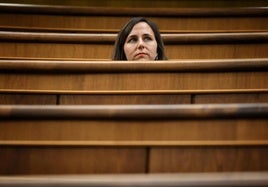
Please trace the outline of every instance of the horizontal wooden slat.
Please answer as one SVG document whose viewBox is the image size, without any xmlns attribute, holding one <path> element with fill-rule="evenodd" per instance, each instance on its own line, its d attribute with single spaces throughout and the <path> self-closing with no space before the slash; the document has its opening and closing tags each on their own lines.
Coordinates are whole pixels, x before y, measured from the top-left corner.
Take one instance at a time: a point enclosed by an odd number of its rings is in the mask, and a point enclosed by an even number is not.
<svg viewBox="0 0 268 187">
<path fill-rule="evenodd" d="M 154 91 L 158 92 L 169 91 L 175 91 L 180 90 L 186 92 L 205 90 L 205 92 L 222 91 L 237 90 L 235 91 L 244 90 L 259 90 L 267 91 L 267 80 L 266 82 L 267 73 L 263 72 L 249 72 L 227 73 L 216 73 L 209 73 L 203 74 L 205 73 L 166 73 L 159 76 L 160 73 L 147 73 L 111 74 L 107 73 L 102 75 L 98 74 L 80 74 L 78 75 L 62 74 L 58 76 L 55 74 L 51 75 L 35 74 L 37 75 L 17 73 L 1 74 L 0 77 L 1 82 L 0 85 L 1 90 L 12 91 L 12 90 L 19 91 L 23 91 L 28 90 L 28 91 L 53 93 L 66 92 L 72 93 L 73 92 L 93 91 L 92 93 L 97 92 L 128 91 L 132 92 L 139 91 Z M 136 84 L 129 84 L 134 81 Z M 21 80 L 16 85 L 17 80 Z"/>
<path fill-rule="evenodd" d="M 42 59 L 51 59 L 94 60 L 109 60 L 112 58 L 112 54 L 113 46 L 110 44 L 81 44 L 59 43 L 32 43 L 24 42 L 20 43 L 14 42 L 2 42 L 0 46 L 0 58 L 13 58 L 13 57 L 21 59 L 25 58 Z M 172 60 L 175 59 L 227 59 L 250 58 L 268 58 L 267 52 L 268 44 L 266 43 L 251 43 L 217 44 L 203 44 L 186 44 L 174 45 L 170 44 L 165 46 L 168 59 Z"/>
<path fill-rule="evenodd" d="M 161 173 L 194 172 L 223 172 L 230 171 L 234 172 L 241 171 L 267 171 L 268 163 L 266 162 L 266 158 L 268 154 L 268 146 L 250 147 L 226 147 L 224 148 L 215 146 L 217 147 L 205 147 L 169 148 L 152 148 L 150 155 L 150 173 Z"/>
<path fill-rule="evenodd" d="M 78 95 L 80 94 L 74 95 L 67 95 L 63 94 L 59 96 L 59 104 L 63 105 L 66 104 L 70 105 L 75 104 L 83 105 L 90 104 L 190 104 L 191 102 L 191 95 L 189 94 L 170 94 L 172 93 L 160 94 L 151 93 L 145 94 L 140 94 L 136 93 L 130 94 L 125 93 L 127 94 L 120 93 L 122 94 L 96 94 Z M 1 94 L 1 89 L 0 92 Z"/>
<path fill-rule="evenodd" d="M 58 28 L 34 27 L 30 27 L 24 26 L 26 27 L 20 26 L 6 26 L 0 25 L 0 29 L 1 31 L 18 32 L 36 32 L 55 33 L 78 33 L 82 34 L 95 33 L 102 33 L 117 34 L 119 31 L 119 29 L 98 29 L 94 28 L 90 29 L 68 28 Z M 258 29 L 234 30 L 228 30 L 228 27 L 227 29 L 215 30 L 161 30 L 162 35 L 163 34 L 177 34 L 182 33 L 180 34 L 193 33 L 246 33 L 263 32 L 267 32 L 267 30 L 263 29 Z"/>
<path fill-rule="evenodd" d="M 40 104 L 45 104 L 56 105 L 57 103 L 57 97 L 56 95 L 40 94 L 21 94 L 3 93 L 2 94 L 0 90 L 0 104 Z"/>
<path fill-rule="evenodd" d="M 232 105 L 228 104 L 218 105 L 117 105 L 79 106 L 25 106 L 11 105 L 7 106 L 1 105 L 0 136 L 1 141 L 0 158 L 1 174 L 57 174 L 90 173 L 110 173 L 179 172 L 240 171 L 267 171 L 267 164 L 263 164 L 267 157 L 267 118 L 268 108 L 267 104 L 246 104 Z M 198 163 L 191 166 L 190 162 Z M 216 155 L 229 155 L 219 157 Z"/>
<path fill-rule="evenodd" d="M 16 15 L 2 13 L 0 20 L 0 24 L 3 27 L 24 27 L 47 28 L 53 28 L 57 30 L 61 29 L 74 30 L 78 29 L 87 30 L 95 29 L 100 30 L 114 30 L 119 31 L 120 29 L 131 17 L 119 17 L 111 16 L 107 17 L 89 16 L 82 16 L 68 17 L 59 15 L 55 16 L 47 15 L 16 14 Z M 152 20 L 159 26 L 160 31 L 171 30 L 191 31 L 196 30 L 202 30 L 206 31 L 211 30 L 219 30 L 223 31 L 227 30 L 231 31 L 242 30 L 266 30 L 268 29 L 266 17 L 238 17 L 234 18 L 222 17 L 218 18 L 214 17 L 205 18 L 201 17 L 196 17 L 192 18 L 188 17 L 176 17 L 167 19 L 166 17 L 162 18 L 150 17 L 148 18 Z M 18 22 L 18 16 L 20 19 Z"/>
<path fill-rule="evenodd" d="M 223 8 L 201 8 L 203 9 L 198 8 L 178 9 L 179 8 L 174 9 L 170 8 L 166 9 L 160 8 L 149 9 L 145 8 L 131 8 L 101 7 L 88 7 L 62 6 L 52 5 L 16 4 L 5 4 L 0 4 L 0 9 L 2 12 L 21 13 L 27 13 L 31 14 L 35 13 L 42 14 L 80 15 L 100 15 L 115 16 L 113 15 L 119 16 L 123 15 L 132 16 L 136 15 L 145 16 L 191 16 L 189 17 L 196 16 L 259 16 L 268 15 L 268 9 L 265 7 L 249 7 L 227 8 L 229 9 Z"/>
<path fill-rule="evenodd" d="M 213 93 L 209 93 L 197 94 L 199 93 L 194 94 L 192 99 L 195 104 L 215 103 L 246 103 L 259 102 L 259 103 L 263 102 L 267 103 L 268 101 L 268 91 L 267 93 L 263 93 L 259 92 L 256 91 L 255 93 L 251 92 L 252 93 L 241 93 L 243 92 L 237 93 L 217 93 L 219 94 Z"/>
<path fill-rule="evenodd" d="M 184 60 L 162 61 L 151 61 L 135 63 L 131 61 L 73 61 L 55 60 L 51 61 L 47 60 L 0 60 L 1 73 L 8 72 L 26 72 L 31 73 L 30 71 L 34 70 L 36 72 L 53 72 L 62 73 L 66 72 L 83 73 L 96 73 L 100 72 L 102 73 L 106 72 L 110 73 L 147 72 L 209 72 L 215 72 L 252 71 L 263 71 L 267 70 L 268 66 L 268 58 L 255 58 L 253 59 L 219 59 L 197 60 Z"/>
<path fill-rule="evenodd" d="M 109 104 L 107 105 L 116 104 L 184 104 L 227 103 L 268 103 L 268 90 L 232 90 L 199 90 L 179 91 L 181 90 L 173 91 L 168 90 L 164 91 L 116 91 L 98 91 L 100 92 L 92 91 L 53 91 L 55 92 L 45 90 L 41 91 L 17 90 L 6 90 L 0 89 L 0 104 L 37 104 L 41 104 L 78 105 Z"/>
<path fill-rule="evenodd" d="M 93 187 L 100 186 L 113 187 L 117 186 L 126 187 L 132 186 L 133 187 L 176 187 L 183 187 L 187 186 L 189 187 L 214 186 L 220 187 L 235 186 L 239 187 L 246 186 L 255 186 L 253 187 L 267 186 L 268 182 L 267 178 L 268 176 L 267 172 L 223 172 L 221 173 L 192 173 L 184 174 L 186 173 L 166 174 L 132 174 L 102 175 L 74 175 L 40 176 L 4 176 L 0 177 L 0 185 L 8 187 L 18 187 L 26 185 L 27 186 L 31 185 L 33 187 L 44 187 L 42 186 L 51 187 L 60 187 L 65 186 L 69 187 L 76 186 L 84 186 Z"/>
<path fill-rule="evenodd" d="M 114 44 L 117 34 L 111 33 L 63 33 L 31 32 L 20 32 L 4 31 L 0 31 L 0 40 L 5 41 L 23 42 L 21 41 L 33 42 L 70 43 L 99 43 Z M 239 33 L 188 33 L 182 34 L 184 33 L 178 34 L 172 33 L 162 34 L 163 40 L 165 44 L 192 44 L 192 43 L 196 44 L 201 43 L 263 43 L 268 41 L 268 32 L 247 32 L 249 33 L 243 32 Z"/>
<path fill-rule="evenodd" d="M 0 64 L 1 69 L 0 80 L 0 90 L 7 90 L 52 91 L 50 92 L 73 91 L 75 92 L 84 91 L 100 92 L 119 91 L 178 91 L 177 90 L 189 92 L 193 90 L 203 90 L 210 91 L 215 90 L 219 91 L 230 90 L 266 90 L 268 86 L 266 79 L 267 59 L 241 59 L 237 60 L 204 60 L 174 61 L 143 62 L 139 63 L 116 61 L 31 61 L 9 60 L 2 60 Z"/>
<path fill-rule="evenodd" d="M 41 91 L 39 92 L 35 91 L 33 92 L 25 90 L 17 90 L 13 91 L 7 90 L 0 90 L 0 104 L 45 104 L 74 105 L 88 105 L 109 104 L 107 105 L 116 104 L 194 104 L 217 103 L 263 103 L 268 102 L 268 90 L 242 90 L 232 91 L 232 90 L 223 92 L 219 91 L 215 91 L 195 90 L 186 92 L 174 91 L 149 91 L 145 92 L 139 91 L 135 91 L 99 92 L 71 92 L 73 91 L 59 92 L 55 91 L 54 93 L 45 91 Z"/>
<path fill-rule="evenodd" d="M 116 33 L 74 33 L 22 32 L 1 31 L 0 34 L 1 45 L 0 50 L 0 57 L 13 57 L 44 58 L 48 58 L 97 59 L 111 59 L 111 55 L 116 36 Z M 267 57 L 268 39 L 268 32 L 240 32 L 228 33 L 166 33 L 162 34 L 165 45 L 167 55 L 169 59 L 182 59 L 189 58 L 193 59 L 212 58 L 262 58 Z M 65 51 L 71 51 L 68 53 Z"/>
<path fill-rule="evenodd" d="M 0 146 L 0 156 L 1 160 L 0 165 L 0 172 L 1 176 L 6 175 L 19 175 L 54 174 L 73 174 L 112 173 L 145 173 L 146 152 L 146 148 L 134 148 L 122 147 L 118 148 L 112 147 L 49 147 L 40 147 L 36 146 L 30 147 L 7 147 Z"/>
<path fill-rule="evenodd" d="M 253 147 L 264 146 L 268 146 L 268 140 L 235 140 L 237 141 L 229 140 L 192 140 L 186 141 L 188 140 L 166 141 L 153 140 L 129 141 L 112 141 L 86 140 L 82 141 L 78 140 L 0 140 L 0 145 L 3 146 L 15 147 L 19 146 L 24 147 L 32 146 L 47 147 L 99 147 L 97 146 L 106 147 L 159 147 L 166 147 L 164 148 L 171 147 L 201 147 L 199 146 L 206 147 L 215 147 L 215 146 L 224 148 L 229 147 L 237 147 L 246 146 Z"/>
<path fill-rule="evenodd" d="M 36 118 L 39 119 L 45 118 L 46 119 L 62 119 L 69 118 L 74 119 L 78 118 L 99 119 L 111 119 L 115 118 L 122 119 L 150 119 L 153 117 L 159 120 L 169 118 L 173 119 L 180 118 L 178 119 L 211 118 L 211 119 L 218 118 L 229 118 L 233 117 L 237 118 L 242 117 L 242 118 L 249 117 L 259 117 L 263 118 L 268 117 L 268 105 L 263 103 L 261 104 L 222 104 L 200 105 L 100 105 L 74 106 L 70 105 L 58 106 L 49 105 L 43 106 L 34 106 L 22 105 L 18 106 L 14 105 L 0 105 L 0 113 L 1 119 L 17 118 L 22 119 Z"/>
<path fill-rule="evenodd" d="M 45 145 L 50 142 L 54 146 L 68 145 L 67 144 L 80 146 L 101 145 L 103 141 L 103 146 L 111 145 L 120 146 L 118 145 L 140 146 L 144 146 L 148 145 L 153 146 L 180 146 L 201 145 L 205 146 L 220 145 L 267 145 L 267 117 L 268 110 L 267 104 L 256 103 L 258 104 L 229 104 L 207 105 L 113 105 L 65 106 L 47 106 L 0 105 L 1 128 L 0 135 L 2 145 L 21 145 Z M 18 140 L 22 140 L 21 144 Z M 57 143 L 52 141 L 60 141 Z"/>
<path fill-rule="evenodd" d="M 159 26 L 160 30 L 220 30 L 250 30 L 267 29 L 267 7 L 225 8 L 149 8 L 138 8 L 106 7 L 82 7 L 62 6 L 28 5 L 21 5 L 17 4 L 13 5 L 5 4 L 1 4 L 0 9 L 2 13 L 0 19 L 0 25 L 5 26 L 19 26 L 51 28 L 87 29 L 114 29 L 119 30 L 132 16 L 144 16 L 154 20 Z"/>
<path fill-rule="evenodd" d="M 65 90 L 67 91 L 56 90 L 50 91 L 52 90 L 18 90 L 0 89 L 1 94 L 57 94 L 64 95 L 62 94 L 71 95 L 122 95 L 134 95 L 132 94 L 141 95 L 149 95 L 154 94 L 158 95 L 164 94 L 162 95 L 177 94 L 240 94 L 245 94 L 250 93 L 254 94 L 254 93 L 258 94 L 258 93 L 262 94 L 266 94 L 268 91 L 268 89 L 243 89 L 235 90 L 237 89 L 215 90 L 137 90 L 121 91 L 117 90 L 111 91 L 113 90 L 107 91 L 79 91 Z"/>
</svg>

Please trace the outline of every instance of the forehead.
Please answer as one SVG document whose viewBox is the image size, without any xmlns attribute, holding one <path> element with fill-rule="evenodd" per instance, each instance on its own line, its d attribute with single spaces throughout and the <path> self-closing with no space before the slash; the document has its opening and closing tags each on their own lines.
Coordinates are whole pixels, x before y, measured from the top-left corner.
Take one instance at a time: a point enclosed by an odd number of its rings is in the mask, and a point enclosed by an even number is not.
<svg viewBox="0 0 268 187">
<path fill-rule="evenodd" d="M 154 35 L 154 33 L 151 27 L 145 22 L 140 22 L 138 23 L 134 26 L 129 34 L 129 35 L 133 35 L 146 34 Z"/>
</svg>

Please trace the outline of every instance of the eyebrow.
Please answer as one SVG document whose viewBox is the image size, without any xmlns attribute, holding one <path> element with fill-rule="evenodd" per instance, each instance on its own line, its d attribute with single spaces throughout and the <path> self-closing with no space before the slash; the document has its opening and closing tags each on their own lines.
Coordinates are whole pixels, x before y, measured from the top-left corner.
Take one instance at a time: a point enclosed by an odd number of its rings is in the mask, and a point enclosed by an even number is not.
<svg viewBox="0 0 268 187">
<path fill-rule="evenodd" d="M 147 33 L 146 33 L 141 36 L 148 36 L 152 37 L 154 35 Z M 137 37 L 137 35 L 135 34 L 131 34 L 133 35 L 129 35 L 127 38 Z"/>
<path fill-rule="evenodd" d="M 130 35 L 126 38 L 130 38 L 137 37 L 137 35 L 132 34 L 134 35 Z"/>
<path fill-rule="evenodd" d="M 147 33 L 142 35 L 145 36 L 151 36 L 152 37 L 154 35 Z"/>
</svg>

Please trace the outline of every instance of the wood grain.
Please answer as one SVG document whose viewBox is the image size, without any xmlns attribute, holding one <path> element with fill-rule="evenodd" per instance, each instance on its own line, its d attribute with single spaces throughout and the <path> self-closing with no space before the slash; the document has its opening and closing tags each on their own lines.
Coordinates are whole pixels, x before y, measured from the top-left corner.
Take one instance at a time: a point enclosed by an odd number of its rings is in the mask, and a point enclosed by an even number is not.
<svg viewBox="0 0 268 187">
<path fill-rule="evenodd" d="M 2 31 L 0 34 L 0 38 L 2 42 L 0 55 L 1 57 L 38 58 L 46 58 L 95 59 L 111 59 L 111 55 L 116 35 L 115 33 L 73 33 L 33 32 L 20 32 Z M 162 35 L 166 48 L 167 55 L 169 59 L 189 59 L 238 58 L 262 58 L 267 57 L 267 45 L 268 37 L 267 32 L 257 32 L 213 33 L 167 33 Z M 67 54 L 66 51 L 70 51 Z"/>
<path fill-rule="evenodd" d="M 28 5 L 21 6 L 17 5 L 13 6 L 4 5 L 0 6 L 3 13 L 0 19 L 0 25 L 13 26 L 19 26 L 55 28 L 62 28 L 97 29 L 115 29 L 119 30 L 131 17 L 138 16 L 142 16 L 150 18 L 159 25 L 160 30 L 193 30 L 197 29 L 202 30 L 238 30 L 267 29 L 267 9 L 254 7 L 240 8 L 188 8 L 156 8 L 152 9 L 144 8 L 131 8 L 91 7 L 52 6 Z M 17 21 L 18 17 L 21 18 L 19 22 Z"/>
<path fill-rule="evenodd" d="M 71 148 L 61 147 L 35 147 L 37 146 L 29 147 L 15 147 L 1 146 L 0 151 L 1 152 L 0 156 L 1 160 L 0 165 L 0 171 L 1 175 L 17 175 L 22 174 L 26 175 L 33 174 L 78 174 L 101 173 L 145 173 L 145 149 L 139 148 L 112 148 L 92 147 L 94 148 L 86 147 L 75 147 Z"/>
<path fill-rule="evenodd" d="M 257 103 L 255 102 L 262 103 L 267 103 L 268 101 L 268 93 L 228 93 L 219 93 L 217 94 L 197 94 L 193 96 L 193 103 L 197 104 L 214 103 Z"/>
<path fill-rule="evenodd" d="M 96 104 L 189 104 L 191 103 L 191 99 L 190 95 L 182 94 L 123 94 L 125 95 L 120 94 L 116 95 L 117 94 L 109 94 L 111 95 L 103 94 L 89 94 L 87 95 L 62 95 L 61 94 L 59 103 L 62 105 L 66 104 L 68 105 L 77 104 L 81 105 Z"/>
<path fill-rule="evenodd" d="M 55 106 L 51 105 L 30 106 L 18 105 L 4 105 L 0 106 L 1 127 L 0 136 L 2 140 L 66 140 L 119 141 L 164 141 L 213 140 L 230 140 L 234 141 L 239 140 L 267 140 L 267 104 L 258 104 L 222 104 L 200 105 L 87 105 L 83 106 L 79 105 L 74 106 L 70 105 Z"/>
<path fill-rule="evenodd" d="M 223 172 L 230 171 L 228 172 L 243 171 L 263 171 L 267 170 L 268 164 L 267 166 L 266 158 L 268 154 L 267 146 L 261 147 L 255 148 L 257 147 L 224 147 L 226 148 L 214 146 L 216 147 L 206 147 L 208 148 L 200 147 L 174 148 L 152 148 L 150 156 L 150 172 L 154 173 L 193 172 Z"/>
<path fill-rule="evenodd" d="M 40 90 L 47 91 L 131 91 L 136 90 L 143 91 L 150 90 L 154 91 L 165 90 L 180 90 L 184 91 L 195 90 L 218 90 L 261 89 L 267 89 L 268 85 L 266 79 L 267 75 L 266 71 L 267 65 L 267 59 L 243 59 L 235 60 L 231 60 L 171 61 L 156 62 L 152 63 L 148 62 L 143 63 L 123 62 L 103 61 L 88 62 L 82 61 L 78 62 L 66 61 L 22 61 L 18 60 L 12 61 L 2 60 L 0 66 L 6 72 L 1 72 L 0 77 L 0 89 L 7 90 L 27 90 L 36 91 Z"/>
<path fill-rule="evenodd" d="M 268 167 L 265 161 L 268 153 L 267 124 L 267 104 L 258 104 L 242 104 L 232 105 L 228 104 L 214 105 L 123 105 L 71 106 L 44 106 L 2 105 L 0 112 L 0 153 L 0 171 L 1 175 L 14 174 L 34 174 L 117 173 L 196 172 L 250 171 L 266 171 Z"/>
<path fill-rule="evenodd" d="M 57 103 L 57 97 L 56 95 L 40 94 L 10 94 L 0 93 L 0 104 L 20 104 L 18 105 L 25 104 L 45 104 L 56 105 Z"/>
</svg>

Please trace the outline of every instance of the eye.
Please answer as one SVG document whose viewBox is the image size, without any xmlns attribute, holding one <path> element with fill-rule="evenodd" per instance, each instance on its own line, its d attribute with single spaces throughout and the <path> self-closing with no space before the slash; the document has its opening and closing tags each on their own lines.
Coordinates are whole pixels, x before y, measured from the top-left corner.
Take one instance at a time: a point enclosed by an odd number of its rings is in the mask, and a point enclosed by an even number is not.
<svg viewBox="0 0 268 187">
<path fill-rule="evenodd" d="M 144 37 L 144 41 L 151 41 L 153 39 L 149 36 L 145 36 L 147 37 Z"/>
<path fill-rule="evenodd" d="M 137 38 L 136 37 L 132 37 L 128 39 L 127 42 L 128 43 L 133 43 L 137 41 Z"/>
</svg>

